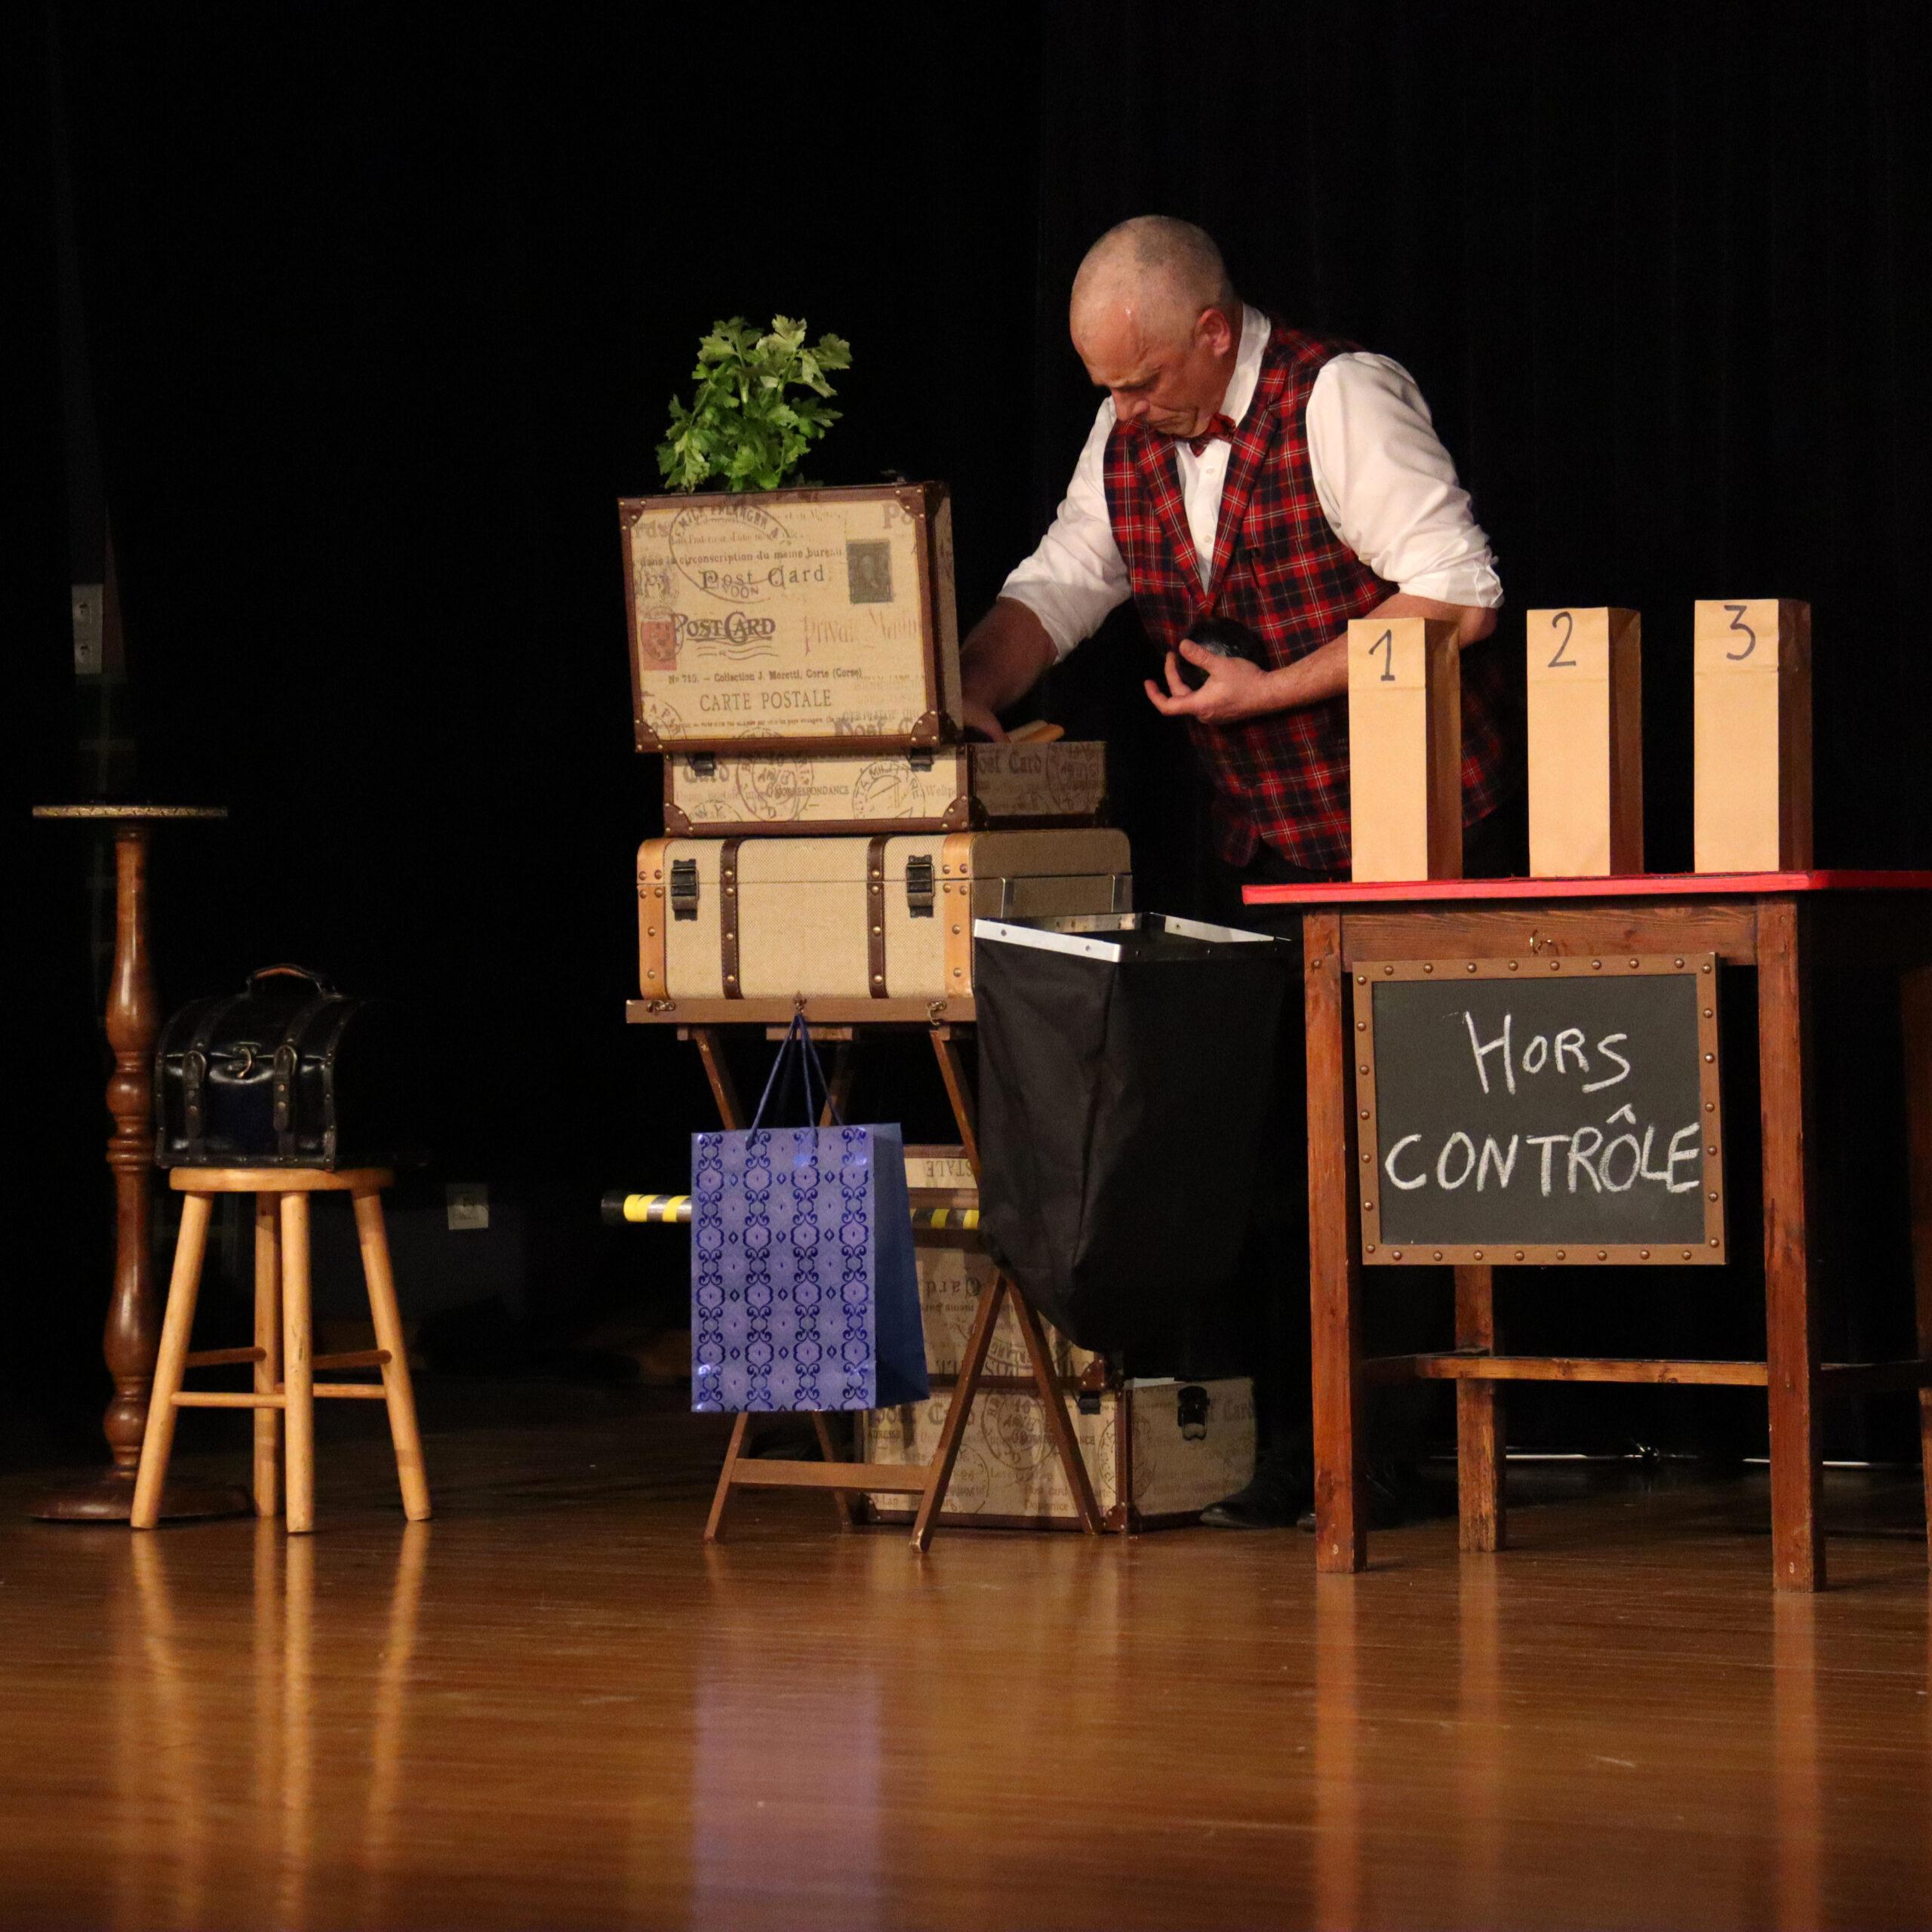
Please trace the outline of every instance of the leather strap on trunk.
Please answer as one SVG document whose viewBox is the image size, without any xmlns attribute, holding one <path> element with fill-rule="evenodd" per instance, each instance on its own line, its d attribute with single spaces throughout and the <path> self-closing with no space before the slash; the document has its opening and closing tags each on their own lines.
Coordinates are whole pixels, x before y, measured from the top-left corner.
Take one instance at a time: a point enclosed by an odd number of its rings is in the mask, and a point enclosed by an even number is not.
<svg viewBox="0 0 1932 1932">
<path fill-rule="evenodd" d="M 973 925 L 973 849 L 976 835 L 970 832 L 951 834 L 943 841 L 940 850 L 940 915 L 944 921 L 945 997 L 963 997 L 972 993 Z"/>
<path fill-rule="evenodd" d="M 741 839 L 724 841 L 720 851 L 720 927 L 721 971 L 724 995 L 728 999 L 743 998 L 740 976 L 740 916 L 737 861 Z"/>
<path fill-rule="evenodd" d="M 318 1018 L 334 1008 L 348 1004 L 334 995 L 325 992 L 309 1001 L 288 1019 L 274 1057 L 272 1095 L 274 1128 L 277 1136 L 278 1157 L 284 1164 L 294 1164 L 298 1158 L 295 1087 L 309 1029 Z M 325 1067 L 325 1101 L 322 1126 L 326 1151 L 323 1165 L 332 1168 L 334 1128 L 332 1106 L 328 1104 L 328 1091 L 333 1082 Z"/>
<path fill-rule="evenodd" d="M 183 1121 L 188 1161 L 195 1164 L 204 1163 L 207 1156 L 206 1088 L 209 1050 L 219 1025 L 247 996 L 209 1001 L 183 1057 Z"/>
<path fill-rule="evenodd" d="M 888 996 L 885 935 L 885 856 L 888 838 L 880 834 L 869 839 L 866 858 L 866 909 L 869 989 L 872 998 L 884 998 Z"/>
<path fill-rule="evenodd" d="M 638 854 L 638 890 L 639 905 L 640 989 L 645 1000 L 663 1000 L 668 994 L 666 928 L 670 916 L 665 881 L 670 840 L 658 839 L 643 842 Z"/>
</svg>

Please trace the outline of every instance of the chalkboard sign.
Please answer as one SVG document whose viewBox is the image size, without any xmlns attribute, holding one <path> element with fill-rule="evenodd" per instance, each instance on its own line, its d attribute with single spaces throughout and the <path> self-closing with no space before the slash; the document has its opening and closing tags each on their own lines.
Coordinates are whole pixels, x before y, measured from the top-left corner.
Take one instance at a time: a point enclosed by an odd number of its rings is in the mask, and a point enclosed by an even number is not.
<svg viewBox="0 0 1932 1932">
<path fill-rule="evenodd" d="M 1724 1259 L 1715 957 L 1695 955 L 1356 962 L 1352 969 L 1364 1259 L 1368 1263 L 1715 1263 Z"/>
</svg>

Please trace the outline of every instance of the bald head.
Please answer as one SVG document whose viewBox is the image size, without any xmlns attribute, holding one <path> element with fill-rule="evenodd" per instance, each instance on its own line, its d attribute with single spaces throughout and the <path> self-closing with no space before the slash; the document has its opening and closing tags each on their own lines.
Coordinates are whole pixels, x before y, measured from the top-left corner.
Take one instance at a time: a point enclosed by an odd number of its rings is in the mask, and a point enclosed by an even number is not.
<svg viewBox="0 0 1932 1932">
<path fill-rule="evenodd" d="M 1129 319 L 1145 343 L 1158 347 L 1177 346 L 1187 339 L 1202 310 L 1212 307 L 1230 315 L 1236 314 L 1236 297 L 1219 248 L 1206 231 L 1192 223 L 1169 217 L 1154 215 L 1132 218 L 1107 231 L 1089 249 L 1075 277 L 1069 310 L 1075 338 Z"/>
<path fill-rule="evenodd" d="M 1090 248 L 1075 278 L 1069 316 L 1074 346 L 1094 384 L 1110 392 L 1118 420 L 1179 438 L 1200 435 L 1220 406 L 1238 351 L 1244 314 L 1216 243 L 1201 228 L 1173 217 L 1149 215 L 1130 220 L 1108 231 Z"/>
</svg>

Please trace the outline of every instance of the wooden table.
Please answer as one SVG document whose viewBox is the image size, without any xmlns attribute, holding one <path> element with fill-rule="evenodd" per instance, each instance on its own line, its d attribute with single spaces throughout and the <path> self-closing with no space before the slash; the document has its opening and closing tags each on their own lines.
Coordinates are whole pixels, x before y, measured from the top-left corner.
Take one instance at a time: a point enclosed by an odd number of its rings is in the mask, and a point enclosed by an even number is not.
<svg viewBox="0 0 1932 1932">
<path fill-rule="evenodd" d="M 1769 1407 L 1774 1582 L 1780 1589 L 1817 1590 L 1826 1580 L 1819 1506 L 1821 1401 L 1825 1396 L 1917 1389 L 1927 1470 L 1932 1473 L 1932 872 L 1823 871 L 1761 874 L 1251 887 L 1246 902 L 1302 909 L 1307 1035 L 1310 1275 L 1318 1566 L 1326 1571 L 1358 1571 L 1367 1564 L 1361 1398 L 1365 1382 L 1449 1379 L 1457 1385 L 1460 1540 L 1465 1550 L 1496 1551 L 1504 1543 L 1503 1441 L 1498 1388 L 1511 1380 L 1724 1384 L 1766 1388 Z M 1362 1260 L 1349 1029 L 1356 961 L 1694 950 L 1755 973 L 1767 1349 L 1764 1362 L 1515 1357 L 1498 1352 L 1491 1265 L 1455 1268 L 1456 1349 L 1453 1352 L 1365 1361 L 1361 1349 Z M 1918 1359 L 1868 1364 L 1823 1364 L 1813 1281 L 1818 1163 L 1813 1086 L 1814 986 L 1841 959 L 1895 980 L 1902 1006 L 1909 1147 L 1899 1152 L 1898 1180 L 1909 1185 Z"/>
<path fill-rule="evenodd" d="M 34 808 L 35 818 L 112 829 L 115 846 L 115 943 L 105 1029 L 115 1061 L 106 1093 L 112 1125 L 106 1152 L 115 1195 L 115 1262 L 104 1334 L 104 1355 L 115 1386 L 103 1423 L 113 1462 L 94 1481 L 54 1492 L 35 1505 L 32 1514 L 45 1520 L 125 1522 L 129 1516 L 159 1339 L 162 1309 L 152 1263 L 151 1192 L 155 1158 L 152 1054 L 160 1024 L 158 998 L 150 958 L 147 922 L 146 854 L 152 828 L 158 824 L 219 821 L 227 817 L 226 808 L 97 802 Z M 162 1514 L 172 1519 L 253 1512 L 248 1493 L 235 1486 L 175 1483 L 165 1491 Z"/>
</svg>

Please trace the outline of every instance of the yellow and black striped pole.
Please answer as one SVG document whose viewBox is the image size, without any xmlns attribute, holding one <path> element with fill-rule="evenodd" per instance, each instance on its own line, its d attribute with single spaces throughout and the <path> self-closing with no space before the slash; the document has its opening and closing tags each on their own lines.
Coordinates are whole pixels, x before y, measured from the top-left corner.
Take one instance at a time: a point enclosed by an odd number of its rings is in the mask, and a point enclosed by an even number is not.
<svg viewBox="0 0 1932 1932">
<path fill-rule="evenodd" d="M 602 1197 L 601 1218 L 607 1225 L 668 1223 L 688 1224 L 692 1217 L 691 1199 L 688 1194 L 642 1194 L 612 1191 Z M 920 1207 L 912 1209 L 911 1220 L 915 1230 L 977 1232 L 980 1224 L 980 1211 L 976 1208 Z"/>
</svg>

